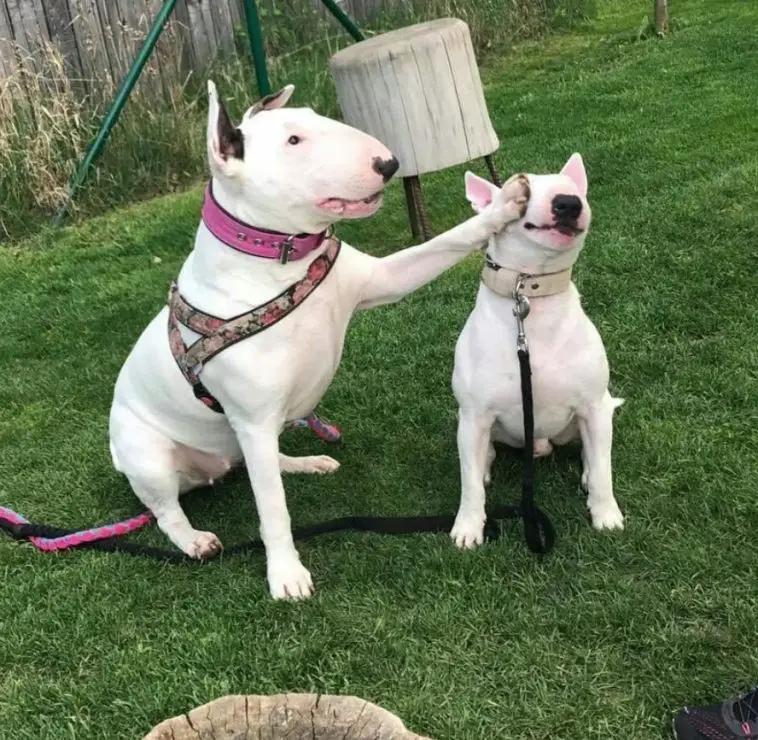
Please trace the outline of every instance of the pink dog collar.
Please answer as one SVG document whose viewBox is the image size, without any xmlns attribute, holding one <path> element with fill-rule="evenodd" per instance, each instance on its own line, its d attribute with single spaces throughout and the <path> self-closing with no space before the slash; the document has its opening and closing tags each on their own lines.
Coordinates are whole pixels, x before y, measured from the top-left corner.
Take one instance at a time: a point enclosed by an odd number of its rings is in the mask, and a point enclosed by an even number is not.
<svg viewBox="0 0 758 740">
<path fill-rule="evenodd" d="M 283 264 L 290 260 L 302 259 L 321 245 L 327 233 L 289 235 L 255 228 L 238 220 L 221 207 L 213 196 L 211 183 L 208 184 L 202 210 L 202 219 L 209 231 L 219 240 L 238 251 L 255 256 L 270 259 L 277 259 Z"/>
</svg>

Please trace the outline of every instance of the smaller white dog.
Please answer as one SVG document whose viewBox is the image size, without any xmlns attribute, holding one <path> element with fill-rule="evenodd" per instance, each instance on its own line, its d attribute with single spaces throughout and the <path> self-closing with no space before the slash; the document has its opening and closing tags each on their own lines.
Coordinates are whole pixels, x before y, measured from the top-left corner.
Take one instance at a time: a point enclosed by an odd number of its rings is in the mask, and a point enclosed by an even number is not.
<svg viewBox="0 0 758 740">
<path fill-rule="evenodd" d="M 530 353 L 534 406 L 534 456 L 543 456 L 553 451 L 551 443 L 564 444 L 579 437 L 582 445 L 582 485 L 588 494 L 587 503 L 595 529 L 623 529 L 623 517 L 613 494 L 611 460 L 613 412 L 624 400 L 613 398 L 608 391 L 609 369 L 604 346 L 598 331 L 584 312 L 570 272 L 584 244 L 592 214 L 587 198 L 587 177 L 581 156 L 574 153 L 558 175 L 528 175 L 531 194 L 525 215 L 490 240 L 476 303 L 457 342 L 452 386 L 459 406 L 458 444 L 462 488 L 460 505 L 451 535 L 458 548 L 473 548 L 483 542 L 485 517 L 485 488 L 495 456 L 493 440 L 524 448 L 523 412 L 517 346 L 517 322 L 513 312 L 517 285 L 531 305 L 525 328 Z M 466 173 L 466 195 L 476 212 L 486 208 L 499 191 L 494 185 L 470 173 Z"/>
</svg>

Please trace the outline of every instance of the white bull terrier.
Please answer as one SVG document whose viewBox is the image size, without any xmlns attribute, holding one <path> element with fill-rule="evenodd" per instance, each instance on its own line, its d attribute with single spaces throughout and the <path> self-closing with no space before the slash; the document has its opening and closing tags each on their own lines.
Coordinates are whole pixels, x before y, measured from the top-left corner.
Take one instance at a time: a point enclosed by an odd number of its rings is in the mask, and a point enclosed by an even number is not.
<svg viewBox="0 0 758 740">
<path fill-rule="evenodd" d="M 136 495 L 153 513 L 160 528 L 179 549 L 196 559 L 217 555 L 222 546 L 215 534 L 194 529 L 179 504 L 180 493 L 209 484 L 243 461 L 250 476 L 267 557 L 267 579 L 273 598 L 303 598 L 312 593 L 312 578 L 301 562 L 293 540 L 281 473 L 326 473 L 339 466 L 330 456 L 290 457 L 280 453 L 278 438 L 285 424 L 312 412 L 329 386 L 340 361 L 347 326 L 354 311 L 392 303 L 433 280 L 524 213 L 529 195 L 525 176 L 514 176 L 478 215 L 426 243 L 379 259 L 362 253 L 325 233 L 337 220 L 370 216 L 380 208 L 383 187 L 399 166 L 389 150 L 371 136 L 305 109 L 283 109 L 294 89 L 291 85 L 251 107 L 235 128 L 210 82 L 207 142 L 211 178 L 194 247 L 182 267 L 166 308 L 158 313 L 136 342 L 117 379 L 110 419 L 110 447 L 115 468 L 126 475 Z"/>
<path fill-rule="evenodd" d="M 519 283 L 532 308 L 524 323 L 531 362 L 534 411 L 534 456 L 548 455 L 552 450 L 551 443 L 564 444 L 579 437 L 582 445 L 582 483 L 595 529 L 623 529 L 623 517 L 613 494 L 611 459 L 613 412 L 624 400 L 613 398 L 608 391 L 609 369 L 604 346 L 598 331 L 584 312 L 570 272 L 583 246 L 592 215 L 587 198 L 587 179 L 581 155 L 574 153 L 558 175 L 528 175 L 531 196 L 524 217 L 509 224 L 503 232 L 490 239 L 476 303 L 457 342 L 452 385 L 459 406 L 458 443 L 462 487 L 460 505 L 451 535 L 458 548 L 473 548 L 484 542 L 485 490 L 495 456 L 493 440 L 524 448 L 523 411 L 517 345 L 517 323 L 514 313 L 516 288 Z M 474 210 L 481 213 L 498 195 L 497 187 L 470 173 L 466 173 L 466 195 Z"/>
</svg>

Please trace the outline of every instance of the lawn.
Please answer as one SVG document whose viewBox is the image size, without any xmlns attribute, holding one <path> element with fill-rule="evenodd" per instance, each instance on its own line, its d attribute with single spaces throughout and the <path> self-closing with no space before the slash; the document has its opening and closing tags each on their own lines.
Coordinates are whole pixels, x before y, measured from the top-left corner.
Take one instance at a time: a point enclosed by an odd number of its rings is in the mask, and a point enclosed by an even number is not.
<svg viewBox="0 0 758 740">
<path fill-rule="evenodd" d="M 758 461 L 758 312 L 756 308 L 758 117 L 755 113 L 758 4 L 735 0 L 672 0 L 676 33 L 667 40 L 637 36 L 651 0 L 603 0 L 595 29 L 507 49 L 482 65 L 487 97 L 502 144 L 497 160 L 502 171 L 555 171 L 575 149 L 586 157 L 595 222 L 575 274 L 586 307 L 604 337 L 612 369 L 612 391 L 628 400 L 615 417 L 615 492 L 628 523 L 623 533 L 599 534 L 590 529 L 579 483 L 579 450 L 567 449 L 537 465 L 538 498 L 558 528 L 557 548 L 541 562 L 526 550 L 519 527 L 508 524 L 502 539 L 471 553 L 458 553 L 444 534 L 397 538 L 357 534 L 334 534 L 300 546 L 318 591 L 308 603 L 277 603 L 268 598 L 263 557 L 253 553 L 204 565 L 169 565 L 125 555 L 81 552 L 52 557 L 0 538 L 0 738 L 137 739 L 162 719 L 229 693 L 323 692 L 359 695 L 395 712 L 414 730 L 439 740 L 507 738 L 666 738 L 671 714 L 684 703 L 715 700 L 758 680 L 756 532 Z M 110 468 L 106 421 L 114 379 L 133 341 L 163 301 L 196 229 L 202 189 L 198 188 L 122 210 L 60 232 L 47 231 L 0 251 L 0 446 L 0 501 L 33 519 L 75 528 L 123 518 L 140 508 L 126 482 Z M 342 468 L 334 477 L 286 477 L 290 511 L 296 525 L 349 514 L 454 513 L 459 496 L 454 400 L 449 386 L 454 342 L 473 304 L 480 261 L 474 256 L 403 303 L 357 316 L 349 332 L 343 364 L 320 409 L 343 426 Z M 191 520 L 229 545 L 257 534 L 250 488 L 242 475 L 186 502 Z M 370 221 L 340 226 L 342 237 L 376 254 L 397 250 L 408 238 L 401 186 L 395 183 L 383 211 Z M 434 225 L 444 229 L 468 216 L 460 168 L 425 179 Z M 492 494 L 505 502 L 518 497 L 519 460 L 507 452 L 499 457 Z M 288 432 L 281 443 L 288 452 L 322 452 L 326 446 L 305 432 Z M 158 531 L 137 538 L 165 546 Z"/>
</svg>

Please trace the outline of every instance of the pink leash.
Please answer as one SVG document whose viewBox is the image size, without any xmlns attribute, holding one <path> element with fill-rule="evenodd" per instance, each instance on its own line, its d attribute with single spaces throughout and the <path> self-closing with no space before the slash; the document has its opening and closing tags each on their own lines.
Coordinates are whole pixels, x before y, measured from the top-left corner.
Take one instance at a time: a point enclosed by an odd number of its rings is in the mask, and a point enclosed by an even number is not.
<svg viewBox="0 0 758 740">
<path fill-rule="evenodd" d="M 155 518 L 149 513 L 144 513 L 121 522 L 76 532 L 58 537 L 30 537 L 29 541 L 39 550 L 45 552 L 53 552 L 77 547 L 85 543 L 108 539 L 118 536 L 122 536 L 139 529 L 153 522 Z M 13 524 L 29 524 L 28 520 L 19 514 L 5 507 L 0 507 L 0 519 Z"/>
<path fill-rule="evenodd" d="M 39 550 L 45 552 L 54 552 L 78 547 L 84 544 L 123 536 L 140 529 L 154 522 L 154 517 L 149 511 L 119 522 L 53 537 L 29 536 L 28 540 Z M 338 427 L 318 418 L 314 412 L 307 417 L 294 421 L 289 426 L 297 428 L 310 428 L 315 435 L 328 443 L 338 443 L 341 439 L 341 433 Z M 0 528 L 8 529 L 10 525 L 28 525 L 29 521 L 13 510 L 0 506 Z"/>
</svg>

